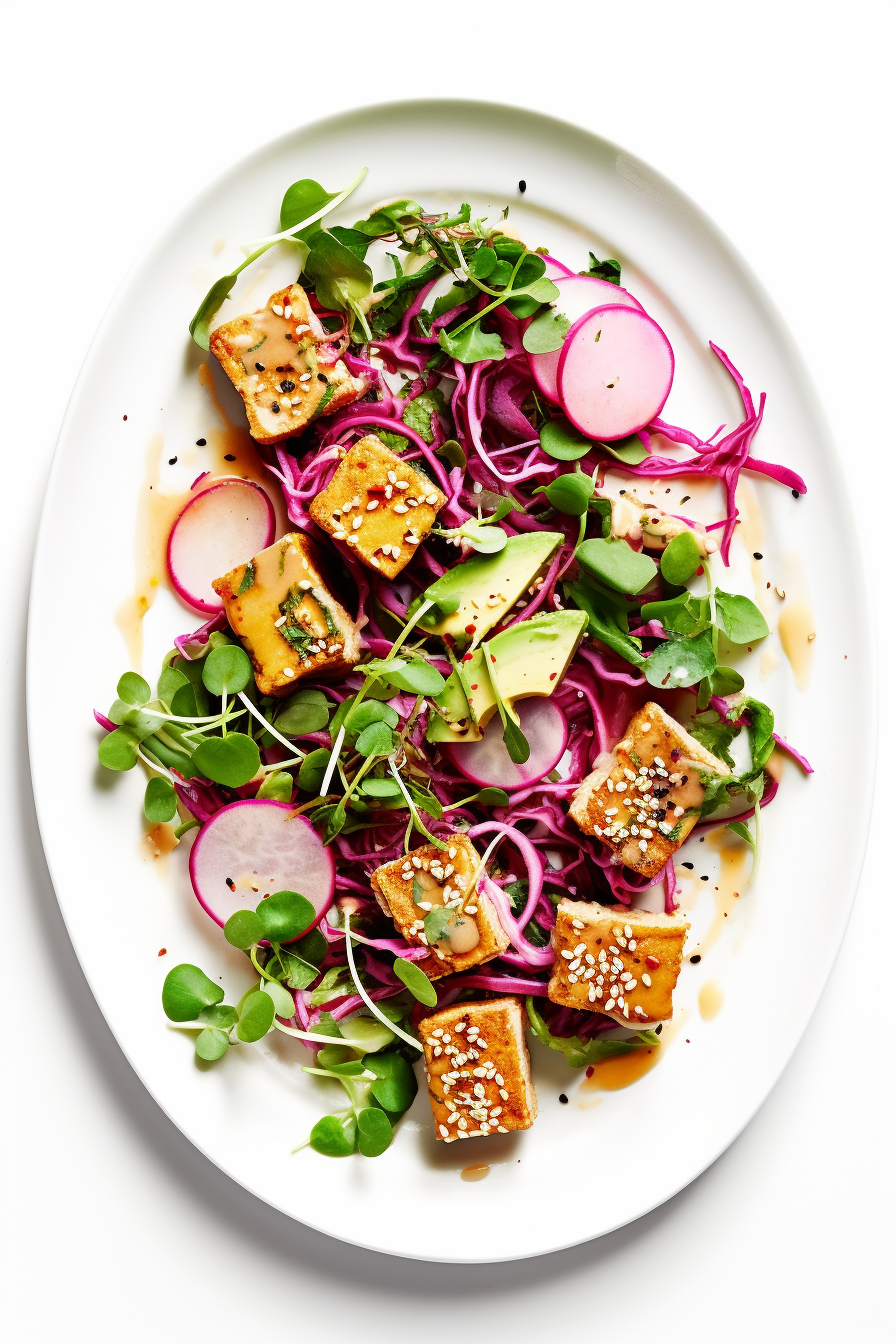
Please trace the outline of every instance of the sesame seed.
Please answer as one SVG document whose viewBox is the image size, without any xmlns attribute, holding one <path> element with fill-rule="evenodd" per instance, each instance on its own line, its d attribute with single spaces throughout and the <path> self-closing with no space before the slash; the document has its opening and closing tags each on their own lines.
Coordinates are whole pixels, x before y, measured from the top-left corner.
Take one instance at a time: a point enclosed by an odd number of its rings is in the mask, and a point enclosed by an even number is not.
<svg viewBox="0 0 896 1344">
<path fill-rule="evenodd" d="M 352 523 L 352 527 L 355 531 L 359 529 L 362 525 L 363 521 L 363 517 L 358 516 L 353 519 Z"/>
<path fill-rule="evenodd" d="M 280 316 L 284 316 L 284 310 L 282 306 L 276 304 L 272 306 L 272 310 L 276 315 Z"/>
<path fill-rule="evenodd" d="M 561 957 L 569 961 L 571 961 L 573 957 L 573 952 L 567 949 L 561 949 Z"/>
<path fill-rule="evenodd" d="M 369 500 L 366 506 L 366 512 L 372 512 L 378 507 L 379 501 L 375 500 Z"/>
</svg>

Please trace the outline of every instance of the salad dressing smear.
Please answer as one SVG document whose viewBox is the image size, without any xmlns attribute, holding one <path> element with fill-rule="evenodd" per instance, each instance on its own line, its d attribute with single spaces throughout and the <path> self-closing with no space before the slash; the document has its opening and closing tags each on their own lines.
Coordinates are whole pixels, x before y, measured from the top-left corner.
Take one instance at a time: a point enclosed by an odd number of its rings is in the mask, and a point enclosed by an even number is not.
<svg viewBox="0 0 896 1344">
<path fill-rule="evenodd" d="M 701 1018 L 705 1021 L 711 1021 L 718 1015 L 724 1003 L 724 993 L 716 980 L 707 980 L 701 988 L 698 995 L 698 1005 Z"/>
<path fill-rule="evenodd" d="M 802 564 L 798 557 L 791 553 L 785 557 L 786 589 L 785 603 L 778 622 L 778 632 L 784 652 L 791 666 L 797 688 L 801 691 L 807 690 L 810 682 L 815 646 L 815 623 L 808 593 L 808 586 Z"/>
</svg>

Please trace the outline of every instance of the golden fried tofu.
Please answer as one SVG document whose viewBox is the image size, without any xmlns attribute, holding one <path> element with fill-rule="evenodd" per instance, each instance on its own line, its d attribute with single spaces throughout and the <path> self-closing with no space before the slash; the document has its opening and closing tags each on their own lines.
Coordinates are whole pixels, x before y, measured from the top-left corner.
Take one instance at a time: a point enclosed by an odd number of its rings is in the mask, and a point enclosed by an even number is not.
<svg viewBox="0 0 896 1344">
<path fill-rule="evenodd" d="M 705 791 L 702 776 L 730 776 L 730 768 L 693 738 L 658 705 L 650 701 L 634 715 L 614 752 L 586 777 L 572 798 L 568 814 L 585 833 L 597 836 L 614 852 L 614 860 L 652 879 L 688 836 L 699 816 Z"/>
<path fill-rule="evenodd" d="M 479 866 L 480 857 L 470 840 L 462 833 L 450 836 L 447 852 L 429 844 L 411 852 L 405 858 L 382 865 L 371 874 L 371 885 L 379 903 L 411 946 L 432 945 L 432 955 L 415 963 L 431 980 L 476 966 L 497 956 L 509 946 L 509 939 L 500 923 L 493 904 L 485 893 L 468 890 Z M 440 925 L 441 935 L 435 942 L 424 929 L 424 923 L 434 910 L 445 913 L 430 920 Z"/>
<path fill-rule="evenodd" d="M 539 1112 L 532 1079 L 521 1001 L 514 997 L 503 997 L 489 1001 L 455 1004 L 420 1020 L 419 1030 L 424 1042 L 426 1074 L 437 1139 L 445 1142 L 530 1128 Z"/>
<path fill-rule="evenodd" d="M 398 574 L 411 559 L 422 540 L 427 536 L 447 498 L 428 478 L 383 445 L 375 435 L 367 435 L 350 449 L 340 463 L 329 485 L 312 500 L 309 511 L 315 522 L 336 539 L 347 543 L 364 564 L 391 578 Z"/>
<path fill-rule="evenodd" d="M 252 436 L 258 443 L 273 444 L 294 435 L 317 416 L 330 414 L 360 397 L 369 386 L 363 378 L 351 376 L 343 360 L 332 360 L 334 350 L 302 287 L 297 284 L 271 295 L 265 308 L 239 317 L 213 330 L 208 344 L 243 399 Z"/>
<path fill-rule="evenodd" d="M 607 1014 L 623 1025 L 643 1026 L 672 1017 L 672 997 L 680 970 L 689 924 L 682 916 L 631 909 L 622 905 L 606 906 L 562 898 L 552 939 L 555 961 L 547 993 L 552 1002 L 564 1006 Z"/>
<path fill-rule="evenodd" d="M 332 676 L 348 672 L 360 658 L 360 639 L 355 623 L 327 586 L 321 570 L 319 550 L 302 532 L 288 534 L 244 564 L 212 582 L 213 589 L 222 597 L 228 622 L 241 640 L 253 664 L 258 689 L 264 695 L 281 696 L 290 692 L 300 680 L 309 676 Z"/>
</svg>

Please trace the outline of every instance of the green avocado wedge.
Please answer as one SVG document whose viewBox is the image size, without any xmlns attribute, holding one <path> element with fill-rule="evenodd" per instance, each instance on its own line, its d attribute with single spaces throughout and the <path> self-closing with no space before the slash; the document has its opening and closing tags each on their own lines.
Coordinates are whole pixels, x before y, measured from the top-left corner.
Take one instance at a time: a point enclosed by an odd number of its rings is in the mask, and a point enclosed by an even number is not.
<svg viewBox="0 0 896 1344">
<path fill-rule="evenodd" d="M 494 555 L 478 555 L 451 568 L 426 591 L 443 597 L 453 594 L 461 600 L 458 609 L 440 620 L 436 611 L 427 612 L 419 621 L 420 628 L 443 638 L 459 652 L 477 646 L 488 632 L 504 618 L 563 541 L 563 533 L 540 531 L 511 536 L 502 550 Z M 422 604 L 422 598 L 410 607 L 409 616 Z"/>
<path fill-rule="evenodd" d="M 505 702 L 535 695 L 548 696 L 560 685 L 588 622 L 588 613 L 576 610 L 562 610 L 519 623 L 494 636 L 488 643 L 488 650 L 495 659 L 492 671 Z M 431 716 L 427 737 L 430 742 L 471 742 L 480 740 L 482 730 L 496 710 L 496 703 L 484 660 L 486 652 L 480 648 L 460 666 L 466 689 L 456 670 L 434 702 L 438 711 Z M 460 729 L 452 729 L 452 723 L 460 724 Z"/>
</svg>

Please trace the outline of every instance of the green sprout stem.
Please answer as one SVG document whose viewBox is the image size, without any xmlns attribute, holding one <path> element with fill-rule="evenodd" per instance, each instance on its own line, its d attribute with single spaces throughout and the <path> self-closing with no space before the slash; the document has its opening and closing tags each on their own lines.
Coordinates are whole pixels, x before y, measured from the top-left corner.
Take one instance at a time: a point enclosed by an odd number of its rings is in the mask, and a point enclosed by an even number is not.
<svg viewBox="0 0 896 1344">
<path fill-rule="evenodd" d="M 345 727 L 344 722 L 337 734 L 320 788 L 321 795 L 328 795 L 330 784 L 338 762 L 340 752 L 345 735 Z"/>
<path fill-rule="evenodd" d="M 419 812 L 404 783 L 396 767 L 394 758 L 389 757 L 388 761 L 390 770 L 399 786 L 411 814 L 411 821 L 432 843 L 442 850 L 447 850 L 449 846 L 430 832 L 420 818 Z M 408 843 L 410 828 L 406 834 L 405 845 L 406 853 Z"/>
<path fill-rule="evenodd" d="M 244 252 L 255 251 L 243 265 L 248 265 L 251 260 L 276 242 L 293 239 L 296 234 L 335 210 L 349 195 L 353 193 L 365 178 L 369 170 L 365 166 L 345 189 L 314 214 L 287 229 L 276 234 L 241 245 Z"/>
<path fill-rule="evenodd" d="M 350 928 L 350 916 L 346 913 L 345 917 L 346 953 L 350 972 L 356 989 L 359 996 L 376 1018 L 391 1031 L 417 1050 L 422 1052 L 423 1047 L 419 1041 L 406 1032 L 379 1010 L 377 1006 L 367 993 L 360 981 L 355 964 L 352 946 L 352 936 Z"/>
<path fill-rule="evenodd" d="M 237 696 L 248 712 L 277 740 L 291 752 L 296 752 L 295 744 L 291 742 L 276 729 L 252 703 L 241 690 Z M 304 759 L 304 752 L 299 759 Z"/>
</svg>

